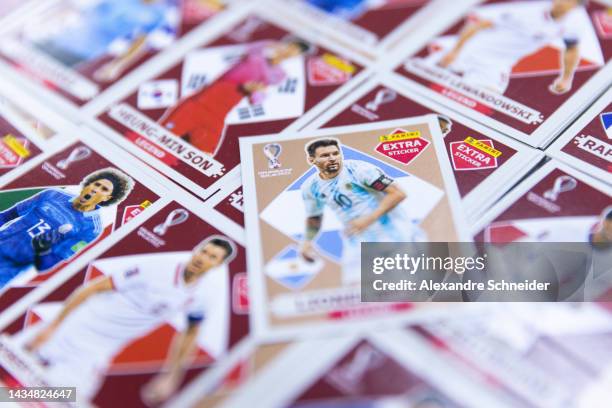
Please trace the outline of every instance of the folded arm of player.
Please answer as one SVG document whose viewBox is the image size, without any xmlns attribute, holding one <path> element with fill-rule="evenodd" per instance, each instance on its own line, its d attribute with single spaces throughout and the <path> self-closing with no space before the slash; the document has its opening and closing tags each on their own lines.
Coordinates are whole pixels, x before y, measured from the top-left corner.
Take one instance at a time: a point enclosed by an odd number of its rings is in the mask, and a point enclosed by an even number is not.
<svg viewBox="0 0 612 408">
<path fill-rule="evenodd" d="M 361 233 L 377 220 L 393 209 L 406 198 L 405 192 L 397 186 L 393 184 L 389 184 L 384 189 L 385 195 L 380 202 L 377 208 L 370 213 L 350 221 L 345 233 L 350 236 Z"/>
<path fill-rule="evenodd" d="M 0 226 L 5 224 L 10 221 L 20 216 L 17 208 L 14 206 L 4 211 L 0 211 Z"/>
<path fill-rule="evenodd" d="M 186 364 L 196 348 L 196 340 L 198 336 L 200 325 L 200 321 L 195 321 L 189 320 L 188 328 L 183 332 L 176 335 L 173 339 L 169 355 L 162 373 L 157 376 L 143 388 L 142 396 L 146 403 L 153 405 L 164 401 L 170 397 L 180 385 L 183 379 Z"/>
<path fill-rule="evenodd" d="M 439 65 L 444 68 L 448 67 L 450 65 L 455 61 L 465 44 L 473 37 L 479 32 L 485 29 L 491 28 L 494 24 L 490 21 L 486 20 L 479 20 L 475 22 L 470 22 L 466 24 L 466 25 L 459 35 L 459 39 L 455 45 L 445 56 L 441 58 Z"/>
<path fill-rule="evenodd" d="M 91 297 L 97 294 L 108 291 L 113 290 L 113 284 L 111 278 L 107 276 L 103 276 L 94 280 L 74 291 L 66 301 L 58 316 L 46 327 L 40 331 L 36 337 L 31 342 L 26 345 L 27 349 L 33 352 L 37 351 L 41 346 L 49 340 L 62 322 L 75 310 L 84 302 Z"/>
<path fill-rule="evenodd" d="M 0 211 L 0 226 L 19 217 L 30 210 L 41 196 L 41 194 L 39 193 L 25 200 L 19 202 L 4 211 Z"/>
<path fill-rule="evenodd" d="M 550 88 L 551 92 L 558 94 L 562 94 L 568 92 L 571 88 L 574 74 L 580 59 L 580 50 L 577 42 L 566 42 L 566 47 L 562 55 L 562 68 L 560 74 L 551 85 Z"/>
</svg>

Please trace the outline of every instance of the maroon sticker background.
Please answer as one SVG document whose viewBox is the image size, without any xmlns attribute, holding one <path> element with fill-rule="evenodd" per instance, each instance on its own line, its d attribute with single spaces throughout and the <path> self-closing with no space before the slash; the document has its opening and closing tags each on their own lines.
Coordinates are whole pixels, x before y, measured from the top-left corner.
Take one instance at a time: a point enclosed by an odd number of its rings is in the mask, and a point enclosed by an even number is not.
<svg viewBox="0 0 612 408">
<path fill-rule="evenodd" d="M 349 20 L 349 22 L 366 30 L 376 35 L 379 40 L 384 38 L 429 2 L 429 0 L 386 0 L 383 5 L 370 9 L 353 20 Z"/>
<path fill-rule="evenodd" d="M 566 153 L 599 168 L 600 169 L 609 173 L 612 173 L 612 164 L 605 160 L 578 147 L 574 142 L 574 136 L 568 142 L 561 150 Z M 593 137 L 606 143 L 610 143 L 602 123 L 600 119 L 600 113 L 607 112 L 612 112 L 612 101 L 600 112 L 582 129 L 573 136 L 585 135 Z"/>
<path fill-rule="evenodd" d="M 121 256 L 178 251 L 190 251 L 205 238 L 212 235 L 226 235 L 190 212 L 188 222 L 169 228 L 163 238 L 166 243 L 162 248 L 156 248 L 138 235 L 138 230 L 143 226 L 151 232 L 156 225 L 164 222 L 171 211 L 178 208 L 184 208 L 177 203 L 172 202 L 97 258 L 101 259 Z M 140 398 L 140 388 L 154 377 L 155 373 L 124 374 L 108 375 L 93 402 L 100 407 L 115 407 L 119 406 L 140 407 L 148 407 Z M 83 284 L 87 268 L 86 267 L 42 299 L 39 303 L 49 302 L 64 301 L 72 292 Z M 235 313 L 231 309 L 229 343 L 229 350 L 249 333 L 248 315 Z M 233 287 L 231 278 L 246 270 L 246 258 L 244 248 L 236 243 L 237 252 L 236 256 L 230 263 L 228 267 L 230 274 L 230 292 Z M 5 333 L 14 334 L 23 329 L 26 319 L 25 312 L 4 329 Z M 205 367 L 190 368 L 183 385 L 187 383 L 207 368 Z M 137 358 L 139 349 L 135 347 L 129 353 Z M 159 344 L 149 342 L 143 343 L 144 347 L 156 346 Z M 231 294 L 228 298 L 231 306 Z M 140 348 L 141 353 L 146 352 Z"/>
<path fill-rule="evenodd" d="M 233 125 L 226 127 L 222 143 L 217 152 L 215 159 L 224 165 L 227 173 L 240 163 L 239 146 L 238 137 L 262 135 L 280 132 L 298 118 Z M 287 31 L 270 23 L 264 23 L 245 41 L 235 41 L 228 35 L 223 36 L 207 45 L 207 47 L 213 47 L 227 45 L 243 44 L 265 40 L 279 40 L 288 35 Z M 305 113 L 312 109 L 315 105 L 328 96 L 342 85 L 313 86 L 306 80 Z M 219 178 L 210 178 L 178 159 L 177 164 L 172 168 L 205 189 L 210 186 Z M 101 121 L 125 137 L 131 130 L 112 119 L 106 112 L 98 116 Z M 183 61 L 160 75 L 149 80 L 175 79 L 180 81 L 183 65 Z M 151 109 L 140 113 L 155 121 L 160 119 L 166 109 Z M 122 101 L 137 110 L 137 91 Z M 320 56 L 326 53 L 333 53 L 317 45 L 317 51 L 312 57 Z M 355 76 L 362 68 L 352 62 L 356 69 L 352 76 Z M 235 32 L 237 27 L 243 25 L 244 21 L 228 31 L 230 33 Z"/>
<path fill-rule="evenodd" d="M 243 194 L 242 187 L 240 187 L 234 191 L 226 197 L 215 206 L 215 209 L 233 221 L 242 226 L 244 226 L 244 213 L 232 205 L 231 202 L 232 196 L 242 196 Z M 241 201 L 243 202 L 243 198 Z"/>
<path fill-rule="evenodd" d="M 549 91 L 548 87 L 559 74 L 556 73 L 532 77 L 511 78 L 504 96 L 537 110 L 544 116 L 544 122 L 599 70 L 594 69 L 575 72 L 572 88 L 569 92 L 561 95 L 555 95 Z M 599 40 L 604 59 L 608 63 L 612 55 L 612 38 L 603 38 L 597 29 L 593 19 L 593 12 L 606 10 L 605 6 L 591 0 L 586 7 L 589 16 Z M 527 124 L 497 111 L 492 111 L 491 118 L 527 134 L 533 134 L 541 124 Z M 403 66 L 405 59 L 395 71 L 400 74 L 429 88 L 434 83 L 406 71 Z M 464 25 L 464 20 L 463 16 L 458 22 L 442 33 L 436 36 L 450 35 L 459 33 Z M 499 3 L 511 3 L 516 0 L 490 0 L 480 5 Z M 412 56 L 416 57 L 423 57 L 429 54 L 426 46 Z"/>
<path fill-rule="evenodd" d="M 140 183 L 127 171 L 105 159 L 91 149 L 91 155 L 86 159 L 71 164 L 66 171 L 62 171 L 67 177 L 59 181 L 42 169 L 43 163 L 1 188 L 4 191 L 14 189 L 37 188 L 49 186 L 51 187 L 80 184 L 84 177 L 97 170 L 109 167 L 117 168 L 133 178 L 134 182 L 133 190 L 122 202 L 117 205 L 117 216 L 113 229 L 120 228 L 125 207 L 133 205 L 139 205 L 146 201 L 154 202 L 160 197 Z M 4 310 L 13 303 L 36 287 L 11 287 L 0 295 L 0 310 Z M 80 142 L 74 144 L 54 155 L 44 162 L 54 165 L 60 160 L 65 159 L 74 148 L 87 145 Z M 78 253 L 72 260 L 86 253 L 88 249 Z M 54 272 L 39 275 L 49 278 Z"/>
<path fill-rule="evenodd" d="M 576 178 L 577 183 L 576 188 L 568 192 L 560 193 L 557 199 L 554 203 L 561 208 L 560 212 L 552 213 L 533 203 L 527 199 L 527 195 L 531 192 L 541 196 L 553 187 L 557 178 L 569 174 L 559 169 L 555 169 L 542 179 L 526 193 L 519 198 L 509 207 L 493 220 L 489 225 L 495 222 L 537 218 L 552 218 L 576 216 L 599 216 L 604 209 L 611 204 L 611 198 L 605 193 L 595 189 L 589 185 Z M 484 229 L 475 236 L 476 242 L 482 242 L 484 239 Z"/>
<path fill-rule="evenodd" d="M 391 120 L 435 113 L 435 112 L 413 100 L 406 97 L 396 91 L 396 99 L 391 102 L 379 105 L 378 109 L 375 113 L 378 117 L 377 121 Z M 488 177 L 495 172 L 497 168 L 463 171 L 457 171 L 453 169 L 453 173 L 456 180 L 461 197 L 465 196 Z M 463 141 L 469 136 L 478 139 L 488 139 L 492 137 L 473 130 L 452 118 L 453 124 L 450 132 L 444 139 L 447 152 L 450 159 L 450 142 Z M 355 112 L 349 107 L 323 125 L 321 128 L 370 123 L 369 119 Z M 497 159 L 498 167 L 502 165 L 517 152 L 513 149 L 492 138 L 494 147 L 502 153 Z M 374 99 L 379 90 L 388 89 L 382 85 L 378 85 L 350 106 L 357 105 L 364 109 L 366 104 Z"/>
<path fill-rule="evenodd" d="M 114 58 L 111 56 L 100 57 L 88 63 L 84 63 L 75 71 L 98 85 L 101 93 L 105 90 L 137 68 L 151 58 L 164 50 L 148 50 L 139 58 L 134 61 L 116 80 L 109 82 L 100 82 L 95 80 L 93 75 L 95 71 Z M 91 100 L 82 100 L 59 88 L 51 82 L 46 79 L 40 78 L 28 72 L 26 67 L 22 67 L 14 61 L 0 53 L 0 58 L 7 61 L 12 64 L 19 70 L 26 75 L 40 81 L 43 85 L 67 99 L 78 106 L 83 106 Z M 210 16 L 210 17 L 196 21 L 191 21 L 187 23 L 183 19 L 177 31 L 176 37 L 170 47 L 176 44 L 177 41 L 199 25 L 215 15 Z M 183 0 L 177 0 L 182 4 L 178 6 L 182 14 Z"/>
<path fill-rule="evenodd" d="M 375 400 L 381 397 L 400 395 L 408 402 L 412 396 L 419 398 L 433 397 L 445 402 L 449 408 L 459 407 L 447 399 L 434 387 L 400 364 L 390 356 L 384 353 L 368 342 L 362 341 L 330 367 L 328 371 L 303 392 L 291 405 L 292 407 L 328 405 L 333 406 L 334 401 L 340 402 L 340 406 L 351 406 L 351 402 L 357 406 L 369 406 L 366 402 Z M 370 348 L 377 356 L 376 364 L 370 364 L 360 377 L 358 382 L 347 384 L 348 387 L 343 390 L 330 381 L 329 375 L 332 371 L 344 368 L 345 370 L 350 371 L 350 363 L 355 360 L 357 355 L 364 348 Z"/>
</svg>

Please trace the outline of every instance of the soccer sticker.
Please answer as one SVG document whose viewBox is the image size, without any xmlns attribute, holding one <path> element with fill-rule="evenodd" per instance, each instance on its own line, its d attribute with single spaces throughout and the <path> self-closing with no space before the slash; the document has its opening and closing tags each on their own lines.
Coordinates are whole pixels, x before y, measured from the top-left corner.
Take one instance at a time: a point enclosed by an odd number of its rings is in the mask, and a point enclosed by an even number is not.
<svg viewBox="0 0 612 408">
<path fill-rule="evenodd" d="M 577 112 L 576 106 L 588 105 L 593 96 L 606 87 L 595 78 L 605 77 L 606 64 L 612 54 L 612 43 L 608 37 L 599 37 L 593 17 L 606 8 L 597 1 L 583 2 L 578 0 L 567 2 L 552 0 L 524 1 L 498 1 L 492 0 L 473 8 L 467 16 L 441 35 L 428 41 L 427 45 L 405 61 L 397 72 L 421 84 L 430 96 L 445 103 L 450 103 L 458 109 L 491 126 L 503 127 L 514 136 L 533 146 L 544 145 L 561 129 L 567 114 L 559 112 L 571 102 L 573 110 Z M 556 121 L 547 126 L 555 129 L 540 130 L 552 116 Z M 585 90 L 575 97 L 582 88 L 594 90 L 587 96 Z"/>
<path fill-rule="evenodd" d="M 442 139 L 435 116 L 430 116 L 363 126 L 345 127 L 306 133 L 309 137 L 291 136 L 241 139 L 247 239 L 250 245 L 261 250 L 249 252 L 255 273 L 250 283 L 257 297 L 257 322 L 265 322 L 258 330 L 273 333 L 286 330 L 296 332 L 316 326 L 325 330 L 325 322 L 344 320 L 347 324 L 357 317 L 378 317 L 390 313 L 403 313 L 406 309 L 394 305 L 366 306 L 360 303 L 360 246 L 362 242 L 414 242 L 468 240 L 463 217 L 456 212 L 457 187 L 449 180 L 450 164 L 445 155 Z M 408 161 L 375 152 L 378 144 L 419 143 L 421 149 Z M 281 145 L 283 160 L 273 177 L 269 175 L 269 160 L 261 151 L 271 144 Z"/>
<path fill-rule="evenodd" d="M 94 403 L 99 406 L 112 406 L 112 393 L 99 393 L 100 388 L 130 386 L 121 393 L 122 402 L 131 406 L 157 405 L 166 401 L 180 390 L 187 370 L 199 373 L 211 367 L 246 335 L 248 330 L 248 299 L 244 298 L 245 257 L 243 247 L 230 237 L 181 204 L 172 201 L 140 227 L 164 236 L 168 245 L 156 246 L 143 237 L 139 228 L 131 232 L 69 278 L 40 293 L 17 320 L 25 321 L 25 325 L 9 325 L 0 338 L 0 361 L 6 381 L 27 386 L 77 386 L 79 404 Z M 85 301 L 74 305 L 73 296 L 83 296 Z M 188 353 L 177 352 L 188 349 L 195 351 Z M 236 314 L 234 304 L 241 307 Z"/>
<path fill-rule="evenodd" d="M 102 0 L 77 2 L 66 0 L 52 0 L 47 6 L 21 16 L 20 21 L 0 40 L 0 56 L 21 72 L 37 80 L 43 85 L 79 106 L 86 103 L 145 61 L 174 43 L 201 23 L 224 9 L 224 2 L 219 0 L 187 1 L 161 0 L 148 1 L 132 0 Z"/>
<path fill-rule="evenodd" d="M 236 151 L 239 137 L 280 131 L 305 114 L 360 71 L 360 67 L 341 55 L 321 47 L 309 40 L 293 34 L 262 17 L 251 15 L 225 34 L 212 42 L 188 52 L 180 62 L 163 73 L 140 84 L 137 92 L 110 106 L 99 116 L 100 120 L 120 134 L 133 151 L 145 154 L 152 165 L 164 164 L 165 173 L 205 199 L 217 190 L 212 186 L 238 166 L 239 156 Z"/>
</svg>

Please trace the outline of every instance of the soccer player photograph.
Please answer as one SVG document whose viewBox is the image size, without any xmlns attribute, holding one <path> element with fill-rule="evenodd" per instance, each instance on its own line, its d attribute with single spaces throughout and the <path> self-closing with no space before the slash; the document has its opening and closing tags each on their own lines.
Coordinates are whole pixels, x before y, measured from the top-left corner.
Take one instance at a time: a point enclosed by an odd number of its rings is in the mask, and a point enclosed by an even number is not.
<svg viewBox="0 0 612 408">
<path fill-rule="evenodd" d="M 133 189 L 133 179 L 114 168 L 105 168 L 90 174 L 82 180 L 80 193 L 76 195 L 58 188 L 48 188 L 0 212 L 0 287 L 4 287 L 8 282 L 33 266 L 38 272 L 44 272 L 69 259 L 100 236 L 104 229 L 100 213 L 102 207 L 119 204 Z"/>
<path fill-rule="evenodd" d="M 127 346 L 134 341 L 145 336 L 170 320 L 182 315 L 184 328 L 177 331 L 172 341 L 166 361 L 157 375 L 141 389 L 142 398 L 149 404 L 154 405 L 164 401 L 172 395 L 181 384 L 186 367 L 194 353 L 201 323 L 218 308 L 230 308 L 218 302 L 217 272 L 221 271 L 227 280 L 227 265 L 236 254 L 235 244 L 223 236 L 214 235 L 202 240 L 192 251 L 157 253 L 99 260 L 105 274 L 88 282 L 73 292 L 65 302 L 59 314 L 26 343 L 25 348 L 35 355 L 46 368 L 46 375 L 56 384 L 76 387 L 79 399 L 91 401 L 95 397 L 114 358 Z"/>
<path fill-rule="evenodd" d="M 549 1 L 520 2 L 509 3 L 503 12 L 470 19 L 460 33 L 454 44 L 449 50 L 441 52 L 431 60 L 437 60 L 438 65 L 463 76 L 466 81 L 483 88 L 503 95 L 508 87 L 513 67 L 524 58 L 555 42 L 563 43 L 561 54 L 561 69 L 556 79 L 550 84 L 549 89 L 553 94 L 563 94 L 571 90 L 574 74 L 580 60 L 580 36 L 583 28 L 581 22 L 579 11 L 583 11 L 584 0 L 553 0 Z"/>
<path fill-rule="evenodd" d="M 344 226 L 342 263 L 343 283 L 351 284 L 360 282 L 360 242 L 424 242 L 425 233 L 411 221 L 398 205 L 408 198 L 406 193 L 377 166 L 361 160 L 344 160 L 339 140 L 332 138 L 321 138 L 306 144 L 307 162 L 318 170 L 303 183 L 301 191 L 307 217 L 305 237 L 301 245 L 301 256 L 312 263 L 317 257 L 313 242 L 322 228 L 324 208 L 329 207 Z"/>
<path fill-rule="evenodd" d="M 174 0 L 100 0 L 81 6 L 74 10 L 74 15 L 68 15 L 65 7 L 48 16 L 47 20 L 57 23 L 58 29 L 38 39 L 34 39 L 34 47 L 68 67 L 78 69 L 103 57 L 109 56 L 113 58 L 94 72 L 94 79 L 100 82 L 112 82 L 118 78 L 149 50 L 163 48 L 174 41 L 180 16 L 178 3 Z"/>
<path fill-rule="evenodd" d="M 310 51 L 312 48 L 310 44 L 297 38 L 289 38 L 282 41 L 265 41 L 251 44 L 243 57 L 235 63 L 219 78 L 187 98 L 181 100 L 174 106 L 168 109 L 159 121 L 167 129 L 200 150 L 210 155 L 214 156 L 221 142 L 225 127 L 225 118 L 246 96 L 251 104 L 261 103 L 265 97 L 265 89 L 271 86 L 280 84 L 287 76 L 281 65 L 283 61 Z"/>
</svg>

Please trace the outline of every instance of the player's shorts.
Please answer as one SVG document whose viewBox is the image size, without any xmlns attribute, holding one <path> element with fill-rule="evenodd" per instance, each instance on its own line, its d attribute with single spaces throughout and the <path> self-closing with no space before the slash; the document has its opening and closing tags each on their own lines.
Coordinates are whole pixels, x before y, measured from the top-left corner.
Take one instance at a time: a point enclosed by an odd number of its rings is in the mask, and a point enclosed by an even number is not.
<svg viewBox="0 0 612 408">
<path fill-rule="evenodd" d="M 239 91 L 238 86 L 234 83 L 221 79 L 206 87 L 181 102 L 166 115 L 160 122 L 165 127 L 174 134 L 184 139 L 203 152 L 214 155 L 222 138 L 225 125 L 225 117 L 238 105 L 245 95 Z"/>
<path fill-rule="evenodd" d="M 468 67 L 464 67 L 456 70 L 463 74 L 462 76 L 464 81 L 486 90 L 492 91 L 499 94 L 504 94 L 509 84 L 509 72 L 489 65 L 479 65 L 475 64 Z"/>
</svg>

